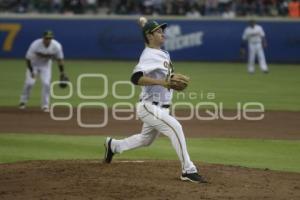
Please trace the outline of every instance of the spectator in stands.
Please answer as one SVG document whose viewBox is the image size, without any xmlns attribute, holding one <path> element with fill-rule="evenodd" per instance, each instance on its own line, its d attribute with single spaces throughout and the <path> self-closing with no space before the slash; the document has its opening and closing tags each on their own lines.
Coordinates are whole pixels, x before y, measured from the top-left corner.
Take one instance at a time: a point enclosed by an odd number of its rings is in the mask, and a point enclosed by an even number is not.
<svg viewBox="0 0 300 200">
<path fill-rule="evenodd" d="M 288 14 L 288 1 L 286 0 L 277 0 L 277 6 L 278 14 L 281 16 L 287 16 Z"/>
<path fill-rule="evenodd" d="M 254 15 L 263 16 L 284 16 L 299 17 L 299 1 L 295 0 L 0 0 L 0 12 L 10 12 L 25 13 L 29 12 L 50 13 L 77 14 L 94 13 L 104 14 L 139 15 L 175 15 L 198 16 L 199 11 L 201 16 L 221 16 L 225 18 L 231 18 L 235 16 L 250 16 Z"/>
<path fill-rule="evenodd" d="M 15 12 L 20 13 L 26 13 L 28 11 L 28 7 L 30 3 L 29 0 L 18 0 L 17 3 L 16 9 Z"/>
<path fill-rule="evenodd" d="M 108 11 L 107 14 L 112 14 L 116 13 L 119 2 L 119 0 L 111 0 L 109 4 L 108 5 L 109 9 L 108 7 Z"/>
<path fill-rule="evenodd" d="M 51 11 L 52 5 L 52 1 L 44 0 L 36 0 L 35 3 L 37 9 L 39 13 L 51 13 L 52 9 Z"/>
<path fill-rule="evenodd" d="M 222 18 L 226 19 L 230 19 L 235 18 L 236 14 L 234 10 L 233 11 L 232 6 L 231 4 L 227 4 L 224 9 L 225 9 L 222 13 L 222 15 L 221 13 Z"/>
<path fill-rule="evenodd" d="M 165 0 L 153 0 L 153 14 L 156 15 L 162 15 L 164 13 L 163 8 L 163 1 Z"/>
<path fill-rule="evenodd" d="M 228 12 L 229 7 L 232 1 L 233 0 L 218 0 L 218 9 L 219 13 L 224 13 L 226 11 Z"/>
<path fill-rule="evenodd" d="M 289 16 L 293 18 L 297 18 L 300 17 L 300 4 L 298 0 L 293 0 L 288 4 Z"/>
<path fill-rule="evenodd" d="M 51 3 L 52 8 L 53 9 L 51 9 L 53 13 L 61 13 L 62 11 L 62 1 L 64 0 L 52 0 L 52 5 Z"/>
<path fill-rule="evenodd" d="M 188 8 L 188 2 L 184 0 L 176 0 L 174 1 L 173 2 L 173 7 L 172 14 L 175 15 L 186 15 Z"/>
<path fill-rule="evenodd" d="M 85 7 L 85 13 L 89 13 L 90 11 L 95 14 L 98 12 L 97 7 L 98 7 L 97 2 L 97 0 L 86 0 Z"/>
<path fill-rule="evenodd" d="M 218 13 L 218 0 L 206 0 L 205 9 L 205 15 L 217 15 Z"/>
<path fill-rule="evenodd" d="M 191 0 L 190 5 L 191 8 L 196 7 L 199 12 L 200 12 L 201 16 L 204 16 L 205 14 L 205 8 L 206 0 Z"/>
<path fill-rule="evenodd" d="M 154 1 L 152 0 L 146 0 L 142 1 L 142 13 L 146 15 L 152 15 L 154 12 Z"/>
<path fill-rule="evenodd" d="M 197 18 L 201 17 L 201 15 L 197 8 L 198 7 L 191 7 L 191 9 L 187 12 L 186 16 L 190 18 Z"/>
<path fill-rule="evenodd" d="M 166 15 L 171 15 L 172 13 L 172 9 L 173 11 L 172 6 L 173 8 L 172 0 L 165 0 L 163 4 L 163 13 Z"/>
<path fill-rule="evenodd" d="M 235 8 L 236 12 L 237 15 L 240 16 L 245 16 L 247 12 L 246 11 L 246 5 L 245 0 L 236 0 L 234 3 Z"/>
</svg>

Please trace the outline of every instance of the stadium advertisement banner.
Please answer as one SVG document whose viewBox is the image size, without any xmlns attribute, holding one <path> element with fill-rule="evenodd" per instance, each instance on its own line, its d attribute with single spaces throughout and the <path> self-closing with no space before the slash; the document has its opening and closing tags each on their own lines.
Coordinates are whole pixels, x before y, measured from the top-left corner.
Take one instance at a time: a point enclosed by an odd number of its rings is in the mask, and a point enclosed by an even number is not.
<svg viewBox="0 0 300 200">
<path fill-rule="evenodd" d="M 24 58 L 26 52 L 31 42 L 36 39 L 41 37 L 44 31 L 50 29 L 54 31 L 55 39 L 62 43 L 66 58 L 87 59 L 125 59 L 136 60 L 144 47 L 143 37 L 140 29 L 135 20 L 131 19 L 8 19 L 0 18 L 0 58 Z M 170 51 L 172 60 L 213 61 L 237 61 L 241 60 L 239 52 L 243 30 L 247 25 L 247 21 L 235 20 L 164 20 L 168 23 L 168 27 L 165 33 L 167 38 L 164 46 L 166 50 Z M 262 25 L 266 33 L 268 45 L 265 53 L 268 61 L 275 62 L 300 62 L 300 29 L 299 22 L 295 21 L 259 21 L 258 24 Z"/>
</svg>

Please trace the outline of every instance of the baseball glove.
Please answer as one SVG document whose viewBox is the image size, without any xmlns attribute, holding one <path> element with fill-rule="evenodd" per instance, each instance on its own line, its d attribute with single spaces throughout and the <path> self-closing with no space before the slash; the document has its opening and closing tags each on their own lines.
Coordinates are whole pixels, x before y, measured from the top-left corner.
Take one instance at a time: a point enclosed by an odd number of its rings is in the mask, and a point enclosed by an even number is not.
<svg viewBox="0 0 300 200">
<path fill-rule="evenodd" d="M 66 88 L 68 85 L 69 79 L 65 74 L 61 74 L 60 76 L 60 80 L 59 87 L 62 88 Z"/>
<path fill-rule="evenodd" d="M 189 77 L 182 74 L 176 73 L 175 73 L 171 75 L 169 81 L 168 80 L 169 88 L 172 89 L 173 89 L 177 91 L 181 91 L 185 89 L 188 86 L 190 78 Z"/>
</svg>

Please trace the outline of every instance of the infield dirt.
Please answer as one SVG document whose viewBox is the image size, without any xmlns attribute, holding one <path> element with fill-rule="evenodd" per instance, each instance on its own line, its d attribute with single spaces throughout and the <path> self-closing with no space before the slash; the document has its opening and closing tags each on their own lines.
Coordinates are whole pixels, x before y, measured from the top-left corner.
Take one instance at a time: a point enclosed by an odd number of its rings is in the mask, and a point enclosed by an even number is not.
<svg viewBox="0 0 300 200">
<path fill-rule="evenodd" d="M 85 128 L 79 127 L 77 120 L 77 114 L 75 109 L 73 112 L 73 116 L 70 120 L 62 121 L 58 121 L 51 119 L 50 113 L 44 113 L 38 108 L 32 108 L 24 110 L 20 110 L 16 108 L 0 108 L 0 133 L 24 133 L 55 134 L 78 135 L 107 135 L 128 136 L 137 133 L 141 130 L 142 125 L 141 121 L 137 119 L 120 121 L 114 118 L 111 110 L 107 110 L 107 126 L 100 128 Z M 263 120 L 254 121 L 242 119 L 240 120 L 214 120 L 206 121 L 200 120 L 195 117 L 190 120 L 181 121 L 186 137 L 233 138 L 253 138 L 276 139 L 300 139 L 300 132 L 299 128 L 300 116 L 300 112 L 282 111 L 265 111 Z M 81 121 L 86 124 L 99 124 L 103 123 L 105 114 L 103 110 L 97 109 L 83 109 L 81 115 Z M 54 110 L 54 115 L 58 117 L 67 117 L 68 111 L 63 109 Z M 175 115 L 182 117 L 190 115 L 184 110 L 178 110 Z M 232 116 L 236 115 L 236 111 L 225 111 L 224 116 Z M 122 117 L 128 117 L 133 113 L 118 113 L 117 116 Z"/>
</svg>

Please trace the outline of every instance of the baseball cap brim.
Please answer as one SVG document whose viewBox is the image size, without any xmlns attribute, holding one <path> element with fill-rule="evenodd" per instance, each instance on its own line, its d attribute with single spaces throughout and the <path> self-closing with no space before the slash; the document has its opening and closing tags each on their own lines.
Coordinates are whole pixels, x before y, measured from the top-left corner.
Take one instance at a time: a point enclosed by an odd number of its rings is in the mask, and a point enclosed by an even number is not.
<svg viewBox="0 0 300 200">
<path fill-rule="evenodd" d="M 54 38 L 54 36 L 53 32 L 48 30 L 49 31 L 45 31 L 43 35 L 44 38 Z"/>
<path fill-rule="evenodd" d="M 153 29 L 150 31 L 153 32 L 159 29 L 160 28 L 164 29 L 163 30 L 167 27 L 167 23 L 163 23 L 157 26 Z"/>
<path fill-rule="evenodd" d="M 143 33 L 145 34 L 152 33 L 160 28 L 164 29 L 168 26 L 167 25 L 166 23 L 159 24 L 158 22 L 154 21 L 148 21 L 143 28 Z"/>
</svg>

